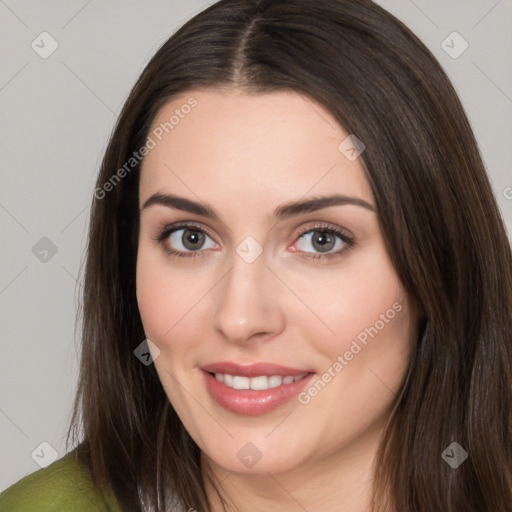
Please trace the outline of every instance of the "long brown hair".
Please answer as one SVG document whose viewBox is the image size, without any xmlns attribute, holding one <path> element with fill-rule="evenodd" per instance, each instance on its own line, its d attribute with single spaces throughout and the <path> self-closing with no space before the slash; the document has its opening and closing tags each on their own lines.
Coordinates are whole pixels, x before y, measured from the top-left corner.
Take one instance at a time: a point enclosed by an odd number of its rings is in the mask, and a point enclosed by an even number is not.
<svg viewBox="0 0 512 512">
<path fill-rule="evenodd" d="M 512 258 L 509 242 L 470 125 L 450 81 L 428 49 L 397 19 L 369 0 L 221 0 L 192 18 L 163 45 L 148 64 L 127 99 L 104 156 L 92 205 L 84 288 L 82 347 L 79 386 L 69 438 L 80 443 L 77 451 L 98 485 L 112 488 L 123 510 L 141 511 L 139 488 L 155 511 L 171 505 L 171 491 L 186 509 L 211 510 L 200 465 L 200 451 L 171 407 L 153 366 L 144 366 L 132 353 L 145 337 L 138 310 L 135 289 L 138 230 L 138 186 L 140 162 L 128 169 L 126 164 L 145 143 L 157 110 L 177 94 L 203 87 L 236 87 L 255 94 L 287 89 L 297 91 L 323 104 L 349 133 L 354 133 L 367 147 L 362 157 L 376 203 L 382 232 L 397 273 L 409 296 L 422 311 L 417 338 L 400 393 L 396 396 L 388 428 L 378 456 L 374 484 L 375 511 L 428 512 L 496 512 L 512 511 Z M 440 455 L 455 441 L 468 453 L 468 458 L 455 470 Z M 124 165 L 126 171 L 119 180 L 112 178 Z"/>
</svg>

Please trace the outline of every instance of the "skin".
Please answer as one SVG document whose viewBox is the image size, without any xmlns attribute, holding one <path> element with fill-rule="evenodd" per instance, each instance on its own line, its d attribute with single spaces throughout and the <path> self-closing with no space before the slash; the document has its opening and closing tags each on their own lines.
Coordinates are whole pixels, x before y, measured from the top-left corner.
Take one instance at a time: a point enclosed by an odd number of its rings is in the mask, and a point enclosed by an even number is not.
<svg viewBox="0 0 512 512">
<path fill-rule="evenodd" d="M 137 298 L 146 335 L 161 351 L 154 363 L 168 398 L 202 452 L 202 465 L 221 481 L 224 494 L 237 511 L 342 510 L 346 512 L 360 512 L 368 508 L 373 462 L 395 395 L 403 379 L 415 333 L 416 319 L 387 253 L 376 212 L 353 204 L 333 206 L 274 222 L 272 212 L 284 203 L 337 193 L 375 203 L 364 173 L 362 158 L 350 161 L 337 147 L 348 135 L 325 108 L 298 93 L 286 91 L 252 95 L 240 90 L 201 89 L 188 92 L 165 105 L 154 120 L 153 128 L 166 120 L 192 96 L 198 103 L 146 156 L 141 170 L 140 205 L 155 193 L 172 194 L 208 204 L 220 216 L 218 221 L 158 204 L 141 209 L 137 272 Z M 223 409 L 207 393 L 200 367 L 216 361 L 233 361 L 243 364 L 265 361 L 301 369 L 311 369 L 320 377 L 367 327 L 373 326 L 395 303 L 402 308 L 306 405 L 294 399 L 274 411 L 258 416 L 242 416 Z M 154 240 L 165 227 L 178 222 L 192 222 L 208 231 L 200 257 L 173 257 L 164 249 L 187 250 L 180 242 L 183 231 L 161 242 Z M 318 223 L 340 228 L 355 240 L 350 249 L 340 239 L 332 251 L 338 254 L 332 259 L 307 258 L 322 254 L 309 238 L 297 235 L 300 228 L 314 229 Z M 263 247 L 263 253 L 251 263 L 245 262 L 235 249 L 249 235 Z M 261 451 L 261 459 L 250 468 L 241 463 L 236 454 L 249 441 Z M 213 510 L 222 510 L 212 492 Z"/>
</svg>

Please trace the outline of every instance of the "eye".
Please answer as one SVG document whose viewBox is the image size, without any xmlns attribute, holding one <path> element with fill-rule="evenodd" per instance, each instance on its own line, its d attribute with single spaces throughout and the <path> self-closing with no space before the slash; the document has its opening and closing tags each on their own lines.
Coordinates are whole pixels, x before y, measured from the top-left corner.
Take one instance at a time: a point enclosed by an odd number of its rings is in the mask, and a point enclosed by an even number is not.
<svg viewBox="0 0 512 512">
<path fill-rule="evenodd" d="M 316 259 L 327 259 L 339 256 L 354 245 L 353 239 L 339 228 L 323 225 L 306 228 L 300 232 L 296 244 L 290 249 L 294 252 L 304 253 L 304 257 Z M 168 254 L 179 257 L 194 257 L 202 256 L 209 249 L 215 249 L 219 247 L 204 229 L 194 225 L 179 225 L 165 228 L 156 238 Z"/>
<path fill-rule="evenodd" d="M 193 254 L 204 250 L 217 248 L 217 244 L 212 239 L 204 230 L 192 225 L 169 228 L 164 230 L 156 239 L 163 244 L 168 253 L 178 256 L 195 256 L 199 254 Z"/>
<path fill-rule="evenodd" d="M 352 239 L 347 234 L 336 228 L 325 226 L 316 226 L 316 227 L 303 230 L 294 246 L 294 250 L 308 253 L 312 258 L 331 257 L 336 256 L 352 247 L 354 243 Z"/>
</svg>

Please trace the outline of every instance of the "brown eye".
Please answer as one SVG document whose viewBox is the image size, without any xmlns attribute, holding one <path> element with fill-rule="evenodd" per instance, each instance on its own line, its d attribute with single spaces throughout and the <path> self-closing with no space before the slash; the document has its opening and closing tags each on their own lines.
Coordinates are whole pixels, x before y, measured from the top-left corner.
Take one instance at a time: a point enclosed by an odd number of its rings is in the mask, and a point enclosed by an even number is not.
<svg viewBox="0 0 512 512">
<path fill-rule="evenodd" d="M 193 226 L 187 226 L 168 230 L 159 237 L 159 240 L 166 245 L 168 251 L 172 253 L 180 253 L 185 254 L 193 252 L 199 252 L 206 249 L 212 249 L 217 248 L 217 246 L 210 236 L 202 230 Z"/>
<path fill-rule="evenodd" d="M 186 230 L 179 230 L 184 232 L 181 237 L 181 241 L 183 245 L 186 249 L 192 250 L 196 250 L 201 248 L 204 243 L 205 239 L 205 234 L 197 230 L 193 230 L 185 229 Z"/>
<path fill-rule="evenodd" d="M 350 240 L 346 236 L 332 230 L 322 229 L 313 229 L 302 234 L 298 240 L 297 247 L 300 251 L 308 253 L 324 253 L 339 252 L 350 245 Z"/>
<path fill-rule="evenodd" d="M 335 236 L 328 232 L 316 231 L 312 235 L 311 240 L 313 247 L 320 252 L 329 252 L 335 246 L 336 240 Z"/>
</svg>

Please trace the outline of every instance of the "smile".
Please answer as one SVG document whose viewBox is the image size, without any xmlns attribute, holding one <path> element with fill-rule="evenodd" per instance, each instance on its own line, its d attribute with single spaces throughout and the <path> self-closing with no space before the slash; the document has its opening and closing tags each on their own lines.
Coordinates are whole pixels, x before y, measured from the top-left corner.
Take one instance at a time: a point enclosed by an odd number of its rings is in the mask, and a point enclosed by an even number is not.
<svg viewBox="0 0 512 512">
<path fill-rule="evenodd" d="M 265 414 L 283 406 L 299 394 L 317 374 L 311 371 L 289 368 L 271 363 L 259 363 L 248 365 L 242 365 L 230 362 L 223 362 L 208 365 L 201 368 L 206 389 L 213 401 L 224 409 L 238 415 L 253 416 Z"/>
<path fill-rule="evenodd" d="M 228 387 L 239 390 L 265 390 L 289 384 L 298 381 L 307 375 L 306 372 L 296 376 L 282 376 L 278 375 L 268 376 L 263 375 L 250 378 L 244 376 L 216 373 L 214 375 L 217 381 L 224 383 Z"/>
</svg>

